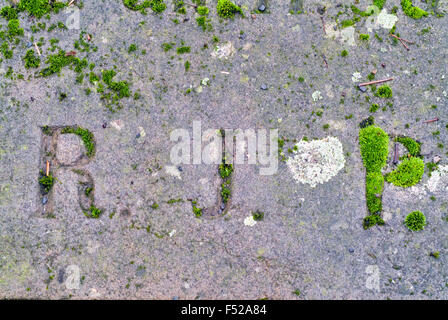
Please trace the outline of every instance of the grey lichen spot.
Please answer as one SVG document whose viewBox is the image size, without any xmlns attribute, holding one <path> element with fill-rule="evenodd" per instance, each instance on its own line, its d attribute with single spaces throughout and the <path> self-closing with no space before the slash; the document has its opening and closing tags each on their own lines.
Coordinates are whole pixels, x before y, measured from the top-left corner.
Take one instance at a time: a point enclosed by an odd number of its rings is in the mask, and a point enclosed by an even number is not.
<svg viewBox="0 0 448 320">
<path fill-rule="evenodd" d="M 345 166 L 345 160 L 342 145 L 338 138 L 334 137 L 328 137 L 321 140 L 314 140 L 310 142 L 301 140 L 296 146 L 295 155 L 287 160 L 287 165 L 295 180 L 299 183 L 308 184 L 313 188 L 317 186 L 317 184 L 327 182 L 336 175 Z"/>
</svg>

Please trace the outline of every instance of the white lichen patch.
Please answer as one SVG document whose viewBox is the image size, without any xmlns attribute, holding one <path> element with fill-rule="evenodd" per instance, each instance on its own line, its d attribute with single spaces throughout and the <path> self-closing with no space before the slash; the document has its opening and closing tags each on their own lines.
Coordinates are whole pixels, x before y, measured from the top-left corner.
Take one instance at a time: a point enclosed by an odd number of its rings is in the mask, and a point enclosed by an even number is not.
<svg viewBox="0 0 448 320">
<path fill-rule="evenodd" d="M 392 14 L 388 14 L 386 9 L 383 9 L 380 13 L 377 18 L 377 22 L 380 27 L 391 30 L 398 20 L 398 18 L 396 15 Z"/>
<path fill-rule="evenodd" d="M 351 26 L 351 27 L 344 28 L 340 31 L 340 35 L 339 37 L 341 42 L 347 44 L 351 46 L 355 46 L 356 45 L 355 38 L 355 28 Z"/>
<path fill-rule="evenodd" d="M 428 196 L 428 192 L 434 194 L 443 195 L 447 194 L 448 190 L 448 165 L 444 165 L 446 166 L 441 166 L 437 169 L 431 173 L 431 176 L 425 184 L 417 185 L 405 189 L 393 186 L 390 187 L 396 191 L 397 197 L 404 198 L 407 196 L 416 197 L 422 199 Z"/>
<path fill-rule="evenodd" d="M 170 175 L 179 179 L 182 180 L 180 172 L 178 168 L 174 166 L 166 166 L 165 168 L 165 172 L 169 175 Z"/>
<path fill-rule="evenodd" d="M 355 37 L 355 28 L 352 26 L 341 29 L 343 30 L 338 30 L 336 24 L 334 23 L 330 23 L 325 26 L 325 33 L 327 38 L 331 38 L 339 41 L 340 43 L 345 44 L 352 46 L 356 46 Z"/>
<path fill-rule="evenodd" d="M 352 82 L 356 82 L 355 83 L 360 81 L 362 77 L 361 73 L 357 72 L 355 72 L 354 74 L 353 72 L 352 78 Z"/>
<path fill-rule="evenodd" d="M 115 120 L 110 123 L 112 127 L 119 131 L 124 127 L 124 124 L 122 120 L 118 119 L 116 120 Z"/>
<path fill-rule="evenodd" d="M 370 32 L 374 29 L 383 28 L 388 30 L 392 29 L 398 20 L 398 18 L 396 15 L 387 13 L 387 9 L 383 9 L 379 13 L 367 18 L 366 22 L 366 26 L 369 32 Z"/>
<path fill-rule="evenodd" d="M 330 136 L 320 140 L 314 140 L 310 142 L 301 140 L 297 145 L 297 151 L 295 151 L 295 155 L 287 160 L 287 164 L 295 180 L 299 183 L 308 184 L 313 188 L 317 186 L 317 184 L 327 182 L 336 175 L 345 166 L 345 157 L 344 157 L 342 145 L 338 138 Z"/>
<path fill-rule="evenodd" d="M 220 59 L 227 59 L 232 56 L 236 51 L 236 50 L 232 43 L 230 41 L 225 44 L 221 46 L 215 46 L 215 47 L 211 53 L 212 57 Z"/>
<path fill-rule="evenodd" d="M 244 221 L 244 224 L 247 226 L 252 227 L 257 223 L 254 219 L 252 215 L 247 217 L 246 217 Z"/>
<path fill-rule="evenodd" d="M 444 165 L 446 166 L 439 166 L 438 170 L 433 171 L 430 178 L 426 184 L 425 185 L 428 190 L 433 193 L 438 191 L 443 192 L 447 192 L 448 190 L 448 165 Z"/>
<path fill-rule="evenodd" d="M 316 91 L 312 93 L 312 97 L 313 101 L 317 101 L 323 99 L 323 98 L 320 91 Z"/>
</svg>

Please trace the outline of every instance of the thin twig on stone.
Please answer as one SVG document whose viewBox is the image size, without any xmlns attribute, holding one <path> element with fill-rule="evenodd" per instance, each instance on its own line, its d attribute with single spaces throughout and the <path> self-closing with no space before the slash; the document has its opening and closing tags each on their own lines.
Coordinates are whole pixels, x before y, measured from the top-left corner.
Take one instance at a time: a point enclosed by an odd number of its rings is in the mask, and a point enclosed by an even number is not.
<svg viewBox="0 0 448 320">
<path fill-rule="evenodd" d="M 381 83 L 394 80 L 394 78 L 390 77 L 392 78 L 387 78 L 387 79 L 371 81 L 371 82 L 362 83 L 358 85 L 359 87 L 364 86 L 375 84 Z"/>
<path fill-rule="evenodd" d="M 41 53 L 37 44 L 38 43 L 34 43 L 35 48 L 39 56 L 41 56 Z"/>
<path fill-rule="evenodd" d="M 435 122 L 439 120 L 439 118 L 436 118 L 432 119 L 424 121 L 424 123 L 430 123 Z"/>
</svg>

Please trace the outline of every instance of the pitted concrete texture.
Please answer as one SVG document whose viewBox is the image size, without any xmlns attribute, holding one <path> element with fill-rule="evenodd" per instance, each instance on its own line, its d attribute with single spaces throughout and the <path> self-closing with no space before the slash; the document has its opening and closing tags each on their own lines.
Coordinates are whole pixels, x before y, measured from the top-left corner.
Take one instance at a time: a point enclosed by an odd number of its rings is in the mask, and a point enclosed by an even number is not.
<svg viewBox="0 0 448 320">
<path fill-rule="evenodd" d="M 265 14 L 255 13 L 259 0 L 239 0 L 245 15 L 223 20 L 216 14 L 216 1 L 206 1 L 212 30 L 203 31 L 196 21 L 199 16 L 193 6 L 185 6 L 186 14 L 176 13 L 172 0 L 164 0 L 168 8 L 158 15 L 148 8 L 146 15 L 126 8 L 121 0 L 97 1 L 85 0 L 79 12 L 79 30 L 66 20 L 75 13 L 63 11 L 37 19 L 22 11 L 18 17 L 25 34 L 15 40 L 1 39 L 14 54 L 9 60 L 0 52 L 0 256 L 0 298 L 55 299 L 448 299 L 448 236 L 447 155 L 448 29 L 447 2 L 413 1 L 414 5 L 435 13 L 416 21 L 404 14 L 399 0 L 387 0 L 380 17 L 361 17 L 344 29 L 342 21 L 356 18 L 349 5 L 365 10 L 373 1 L 301 1 L 303 13 L 292 15 L 290 1 L 267 1 Z M 216 164 L 173 164 L 169 155 L 176 142 L 169 139 L 174 130 L 185 129 L 193 143 L 193 121 L 201 122 L 202 131 L 225 129 L 278 129 L 278 139 L 284 143 L 278 154 L 278 169 L 274 175 L 260 175 L 266 164 L 236 164 L 229 180 L 230 198 L 219 215 L 223 180 Z M 420 183 L 406 190 L 386 183 L 382 200 L 385 225 L 363 230 L 362 220 L 366 216 L 365 173 L 358 142 L 359 123 L 370 116 L 392 139 L 385 173 L 393 171 L 393 137 L 404 134 L 421 142 L 425 165 L 439 157 L 438 168 L 431 172 L 427 167 Z M 92 132 L 96 142 L 95 156 L 74 163 L 86 150 L 78 135 L 59 134 L 56 151 L 50 148 L 51 139 L 42 132 L 42 127 L 78 126 Z M 297 180 L 287 162 L 304 153 L 293 146 L 307 142 L 328 156 L 323 164 L 315 156 L 316 166 L 296 171 L 307 177 Z M 46 78 L 38 74 L 49 65 L 47 59 L 60 51 L 76 51 L 75 57 L 88 62 L 78 74 L 75 62 Z M 388 83 L 394 94 L 390 99 L 376 97 L 370 85 L 364 93 L 357 86 L 374 73 L 374 81 L 393 77 Z M 423 231 L 411 232 L 404 224 L 405 215 L 418 209 L 424 213 L 428 223 Z M 45 195 L 37 180 L 49 159 L 56 185 Z M 23 58 L 28 50 L 36 52 L 34 41 L 41 52 L 39 68 L 26 69 Z M 396 19 L 396 34 L 409 41 L 409 51 L 389 34 L 391 18 Z M 339 140 L 342 151 L 329 156 L 321 142 Z M 106 85 L 102 72 L 115 69 L 114 86 Z M 112 88 L 122 86 L 127 81 L 130 95 L 120 98 Z M 98 218 L 88 218 L 92 206 L 102 211 Z M 264 212 L 263 220 L 254 220 L 253 212 Z M 203 209 L 203 215 L 197 218 L 193 208 Z M 361 34 L 369 34 L 369 41 L 359 39 Z M 190 47 L 190 52 L 176 52 L 182 47 Z M 0 17 L 5 33 L 7 21 Z M 45 31 L 36 26 L 45 21 Z M 68 29 L 56 27 L 61 21 Z M 1 8 L 10 2 L 0 0 Z M 439 252 L 438 259 L 429 254 Z M 400 146 L 400 157 L 406 151 Z"/>
</svg>

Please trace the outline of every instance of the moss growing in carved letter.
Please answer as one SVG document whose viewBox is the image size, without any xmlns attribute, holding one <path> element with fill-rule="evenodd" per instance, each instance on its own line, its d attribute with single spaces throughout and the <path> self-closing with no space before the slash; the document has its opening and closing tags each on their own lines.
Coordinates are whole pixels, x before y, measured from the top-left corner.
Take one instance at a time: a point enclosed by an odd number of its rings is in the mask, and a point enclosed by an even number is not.
<svg viewBox="0 0 448 320">
<path fill-rule="evenodd" d="M 399 137 L 395 138 L 395 141 L 400 143 L 404 145 L 410 154 L 412 156 L 416 157 L 420 156 L 421 143 L 418 142 L 411 138 L 407 137 Z"/>
<path fill-rule="evenodd" d="M 361 129 L 359 135 L 359 141 L 361 149 L 361 154 L 363 161 L 364 165 L 368 172 L 378 172 L 385 166 L 389 150 L 389 137 L 381 128 L 374 126 L 368 126 L 368 127 Z"/>
<path fill-rule="evenodd" d="M 82 140 L 84 144 L 86 149 L 86 153 L 89 158 L 93 157 L 95 153 L 95 143 L 93 134 L 88 130 L 80 127 L 66 127 L 62 129 L 61 133 L 64 134 L 75 134 L 79 136 Z"/>
<path fill-rule="evenodd" d="M 423 175 L 424 171 L 424 164 L 422 159 L 414 157 L 406 159 L 399 165 L 397 169 L 390 173 L 386 175 L 386 181 L 400 187 L 409 187 L 414 185 L 418 183 L 421 179 Z"/>
</svg>

